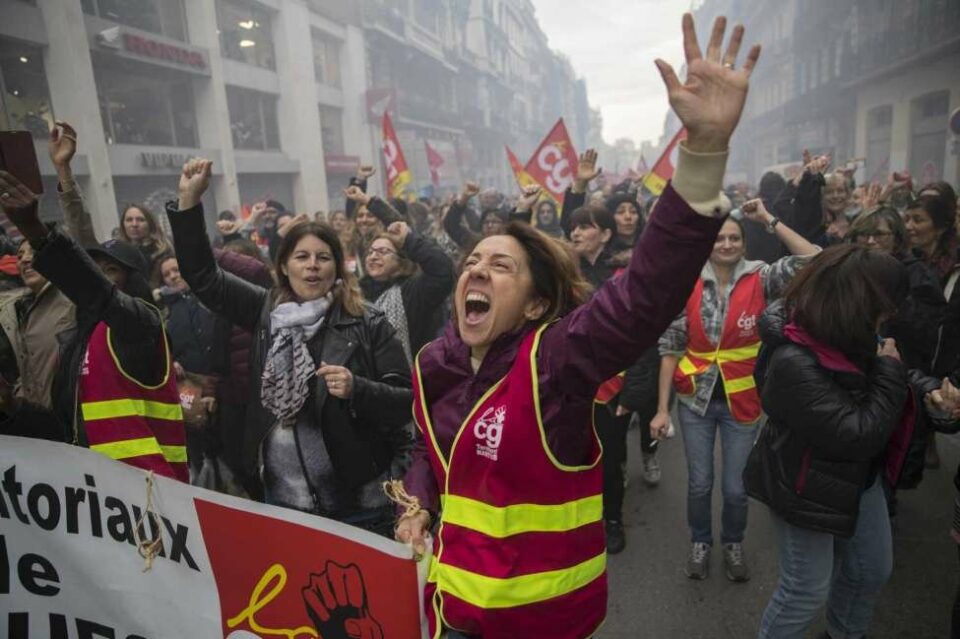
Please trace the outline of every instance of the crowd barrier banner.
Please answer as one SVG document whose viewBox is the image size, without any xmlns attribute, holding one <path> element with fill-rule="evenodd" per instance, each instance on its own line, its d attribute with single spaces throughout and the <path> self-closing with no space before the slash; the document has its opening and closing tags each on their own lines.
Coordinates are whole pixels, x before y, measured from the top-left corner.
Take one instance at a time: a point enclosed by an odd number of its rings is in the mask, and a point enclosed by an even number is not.
<svg viewBox="0 0 960 639">
<path fill-rule="evenodd" d="M 361 530 L 318 517 L 215 493 L 162 477 L 149 478 L 144 472 L 75 446 L 0 435 L 0 636 L 12 639 L 184 639 L 189 638 L 282 639 L 413 639 L 423 636 L 417 566 L 408 547 Z M 151 567 L 138 550 L 138 540 L 162 539 Z"/>
</svg>

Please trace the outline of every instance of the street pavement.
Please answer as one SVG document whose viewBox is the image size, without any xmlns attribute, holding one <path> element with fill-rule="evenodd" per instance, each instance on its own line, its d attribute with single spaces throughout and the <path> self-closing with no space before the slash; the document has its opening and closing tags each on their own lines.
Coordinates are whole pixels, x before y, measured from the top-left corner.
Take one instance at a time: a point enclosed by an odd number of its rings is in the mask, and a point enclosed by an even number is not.
<svg viewBox="0 0 960 639">
<path fill-rule="evenodd" d="M 638 430 L 628 433 L 629 481 L 624 508 L 627 549 L 609 560 L 610 599 L 607 619 L 596 639 L 745 639 L 756 637 L 760 618 L 778 577 L 777 548 L 768 508 L 751 499 L 745 550 L 754 577 L 744 585 L 727 582 L 718 545 L 713 549 L 709 579 L 701 582 L 686 579 L 683 570 L 690 543 L 685 518 L 686 471 L 681 435 L 662 444 L 659 454 L 663 471 L 661 486 L 651 489 L 642 483 Z M 949 618 L 958 578 L 958 552 L 948 535 L 955 492 L 952 481 L 960 454 L 960 438 L 937 436 L 943 462 L 939 470 L 927 470 L 919 489 L 899 493 L 899 512 L 894 533 L 894 572 L 878 604 L 869 639 L 943 639 L 949 636 Z M 714 535 L 719 538 L 720 489 L 718 472 L 714 490 Z M 823 629 L 823 615 L 808 637 L 816 637 Z M 715 468 L 720 469 L 718 455 Z"/>
</svg>

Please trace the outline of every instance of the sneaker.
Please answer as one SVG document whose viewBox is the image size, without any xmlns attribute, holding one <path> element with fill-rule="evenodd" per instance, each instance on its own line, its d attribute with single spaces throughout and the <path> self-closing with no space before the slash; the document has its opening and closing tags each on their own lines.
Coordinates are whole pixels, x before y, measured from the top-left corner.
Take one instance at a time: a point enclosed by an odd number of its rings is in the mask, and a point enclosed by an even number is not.
<svg viewBox="0 0 960 639">
<path fill-rule="evenodd" d="M 707 578 L 709 568 L 710 548 L 709 544 L 697 542 L 692 544 L 685 571 L 686 576 L 691 579 L 699 580 L 703 580 Z"/>
<path fill-rule="evenodd" d="M 731 543 L 723 545 L 723 552 L 726 575 L 729 580 L 733 582 L 747 582 L 750 578 L 749 570 L 745 562 L 743 556 L 742 544 L 738 543 Z"/>
<path fill-rule="evenodd" d="M 622 521 L 606 520 L 605 525 L 607 552 L 610 555 L 620 554 L 625 548 L 625 536 Z"/>
<path fill-rule="evenodd" d="M 643 453 L 642 457 L 643 479 L 646 484 L 651 487 L 655 487 L 660 483 L 661 475 L 661 469 L 655 452 L 653 453 Z"/>
</svg>

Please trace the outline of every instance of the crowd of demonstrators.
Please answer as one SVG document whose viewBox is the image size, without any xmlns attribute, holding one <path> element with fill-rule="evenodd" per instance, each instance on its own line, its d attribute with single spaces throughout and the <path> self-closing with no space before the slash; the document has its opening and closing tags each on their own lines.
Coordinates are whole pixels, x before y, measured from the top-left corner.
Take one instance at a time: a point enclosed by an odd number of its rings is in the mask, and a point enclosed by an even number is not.
<svg viewBox="0 0 960 639">
<path fill-rule="evenodd" d="M 682 85 L 668 64 L 657 61 L 673 108 L 687 132 L 672 181 L 658 198 L 647 195 L 634 175 L 617 185 L 604 179 L 595 150 L 582 153 L 560 207 L 539 185 L 524 186 L 514 198 L 470 181 L 449 200 L 385 198 L 367 192 L 376 169 L 363 164 L 345 187 L 343 209 L 298 214 L 272 198 L 253 203 L 248 217 L 222 210 L 208 235 L 201 200 L 211 180 L 211 162 L 193 158 L 182 168 L 176 200 L 167 204 L 170 238 L 145 205 L 123 206 L 114 238 L 101 243 L 71 170 L 78 132 L 59 121 L 48 141 L 64 223 L 42 224 L 35 195 L 13 176 L 0 171 L 0 205 L 18 233 L 0 242 L 0 433 L 73 443 L 159 474 L 348 523 L 422 548 L 427 531 L 434 535 L 436 557 L 424 603 L 433 630 L 449 637 L 591 636 L 606 614 L 606 557 L 623 551 L 628 429 L 639 425 L 642 481 L 653 488 L 662 481 L 658 450 L 672 434 L 674 409 L 686 458 L 689 541 L 685 572 L 692 579 L 708 579 L 713 536 L 714 453 L 719 432 L 722 502 L 720 541 L 726 578 L 737 583 L 751 578 L 743 547 L 750 495 L 772 511 L 780 550 L 780 580 L 763 615 L 760 637 L 800 637 L 825 605 L 829 638 L 865 635 L 878 594 L 890 575 L 897 490 L 914 488 L 937 462 L 934 434 L 960 431 L 960 306 L 956 192 L 944 181 L 915 187 L 907 174 L 894 173 L 885 184 L 855 184 L 850 169 L 806 152 L 795 174 L 764 173 L 757 187 L 721 187 L 730 136 L 737 125 L 758 49 L 735 67 L 744 29 L 737 26 L 723 54 L 725 21 L 715 23 L 706 52 L 700 50 L 689 15 L 683 22 L 688 81 Z M 408 503 L 398 511 L 381 486 L 401 478 Z M 208 467 L 228 470 L 238 483 L 209 477 Z"/>
</svg>

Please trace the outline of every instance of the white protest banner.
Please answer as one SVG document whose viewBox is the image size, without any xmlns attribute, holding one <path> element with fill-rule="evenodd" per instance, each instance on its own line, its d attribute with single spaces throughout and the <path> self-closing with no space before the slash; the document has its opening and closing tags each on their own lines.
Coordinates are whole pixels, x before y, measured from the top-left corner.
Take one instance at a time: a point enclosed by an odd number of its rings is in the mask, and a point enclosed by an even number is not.
<svg viewBox="0 0 960 639">
<path fill-rule="evenodd" d="M 0 637 L 12 639 L 175 639 L 214 638 L 247 639 L 281 637 L 288 639 L 414 639 L 422 636 L 417 568 L 409 548 L 368 532 L 314 516 L 214 493 L 162 477 L 154 478 L 149 500 L 158 518 L 145 517 L 140 536 L 148 540 L 161 536 L 162 548 L 148 571 L 135 543 L 135 525 L 145 514 L 148 502 L 147 474 L 82 448 L 37 440 L 0 436 Z"/>
</svg>

